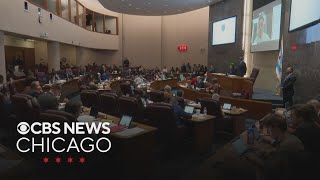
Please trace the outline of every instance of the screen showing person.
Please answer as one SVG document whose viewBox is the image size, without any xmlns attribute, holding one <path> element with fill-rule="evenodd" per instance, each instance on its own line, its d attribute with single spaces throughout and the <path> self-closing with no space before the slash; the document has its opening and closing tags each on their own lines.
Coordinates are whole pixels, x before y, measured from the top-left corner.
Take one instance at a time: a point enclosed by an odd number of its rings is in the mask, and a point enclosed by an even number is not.
<svg viewBox="0 0 320 180">
<path fill-rule="evenodd" d="M 215 22 L 213 23 L 212 45 L 217 45 L 233 43 L 235 42 L 236 23 L 236 17 L 231 17 L 217 22 Z"/>
<path fill-rule="evenodd" d="M 251 50 L 252 52 L 265 51 L 278 50 L 279 48 L 280 37 L 281 29 L 281 10 L 282 6 L 281 4 L 281 0 L 277 0 L 273 2 L 256 10 L 253 12 L 252 25 L 252 33 Z"/>
</svg>

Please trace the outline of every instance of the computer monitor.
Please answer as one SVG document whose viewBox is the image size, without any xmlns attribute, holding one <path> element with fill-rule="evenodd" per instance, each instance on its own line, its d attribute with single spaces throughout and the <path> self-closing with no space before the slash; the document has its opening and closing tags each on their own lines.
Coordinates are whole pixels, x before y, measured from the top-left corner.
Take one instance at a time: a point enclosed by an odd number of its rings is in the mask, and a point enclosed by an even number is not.
<svg viewBox="0 0 320 180">
<path fill-rule="evenodd" d="M 189 106 L 185 106 L 185 109 L 184 110 L 186 113 L 193 114 L 194 108 L 195 107 Z"/>
<path fill-rule="evenodd" d="M 120 121 L 119 120 L 119 125 L 129 127 L 131 123 L 132 119 L 132 117 L 123 115 Z"/>
<path fill-rule="evenodd" d="M 224 102 L 223 109 L 227 110 L 231 110 L 231 104 L 225 103 Z"/>
</svg>

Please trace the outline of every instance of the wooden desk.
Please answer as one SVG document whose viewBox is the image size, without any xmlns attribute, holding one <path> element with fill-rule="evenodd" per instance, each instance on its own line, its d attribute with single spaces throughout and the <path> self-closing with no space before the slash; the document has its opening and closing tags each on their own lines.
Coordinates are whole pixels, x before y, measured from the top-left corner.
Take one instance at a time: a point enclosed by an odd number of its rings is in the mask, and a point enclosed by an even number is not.
<svg viewBox="0 0 320 180">
<path fill-rule="evenodd" d="M 220 102 L 222 106 L 224 103 L 228 103 L 234 106 L 243 108 L 249 111 L 245 113 L 245 114 L 247 118 L 251 118 L 257 120 L 262 118 L 268 114 L 272 112 L 272 103 L 268 102 L 256 101 L 244 99 L 232 98 L 233 97 L 220 96 Z M 178 84 L 177 88 L 183 91 L 184 91 L 184 98 L 189 100 L 196 101 L 197 99 L 206 98 L 211 98 L 212 96 L 211 94 L 204 92 L 202 92 L 181 86 Z"/>
<path fill-rule="evenodd" d="M 129 136 L 121 136 L 116 133 L 111 133 L 107 135 L 110 140 L 112 144 L 111 150 L 106 154 L 108 159 L 107 163 L 112 165 L 112 171 L 110 168 L 110 172 L 115 173 L 120 173 L 115 177 L 120 177 L 120 179 L 137 179 L 146 178 L 149 174 L 153 165 L 153 151 L 155 144 L 155 135 L 157 128 L 137 123 L 137 127 L 145 130 L 135 135 Z M 115 125 L 120 121 L 120 118 L 111 115 L 107 115 L 107 120 L 112 120 Z M 90 108 L 84 108 L 84 114 L 88 114 L 90 112 Z M 96 119 L 99 121 L 103 121 L 103 119 Z M 102 112 L 98 114 L 103 114 Z"/>
<path fill-rule="evenodd" d="M 186 174 L 186 176 L 181 179 L 186 180 L 200 179 L 203 180 L 217 180 L 221 177 L 222 173 L 230 173 L 229 169 L 238 169 L 241 173 L 250 174 L 255 176 L 256 168 L 249 162 L 243 158 L 240 157 L 235 151 L 230 141 L 221 148 L 213 155 L 204 162 L 201 166 L 194 170 Z M 257 147 L 265 149 L 273 147 L 268 144 L 255 144 Z M 246 145 L 247 142 L 247 131 L 243 131 L 240 136 L 244 141 Z M 229 176 L 236 176 L 236 174 L 232 174 Z M 223 171 L 221 168 L 227 168 Z M 213 167 L 217 164 L 218 167 Z M 228 165 L 230 167 L 224 167 Z M 260 125 L 255 125 L 258 127 Z M 236 178 L 238 177 L 233 177 Z"/>
<path fill-rule="evenodd" d="M 168 85 L 172 88 L 177 87 L 177 82 L 179 81 L 175 78 L 170 79 L 162 80 L 152 82 L 151 84 L 150 82 L 150 88 L 153 90 L 160 90 L 164 89 L 165 86 Z"/>
<path fill-rule="evenodd" d="M 192 123 L 194 135 L 194 143 L 195 151 L 200 153 L 207 152 L 211 150 L 213 141 L 213 137 L 214 131 L 213 132 L 214 127 L 213 122 L 214 124 L 214 118 L 216 117 L 209 115 L 207 115 L 203 117 L 200 117 L 196 115 L 194 115 L 193 114 L 192 119 L 188 120 Z"/>
<path fill-rule="evenodd" d="M 217 73 L 208 73 L 208 79 L 217 78 L 218 80 L 218 82 L 221 86 L 223 91 L 227 91 L 228 93 L 226 94 L 235 93 L 241 93 L 243 89 L 244 90 L 248 91 L 249 93 L 250 98 L 252 98 L 253 90 L 253 82 L 249 80 L 246 78 L 235 76 L 226 76 L 225 74 Z"/>
<path fill-rule="evenodd" d="M 241 108 L 237 108 L 232 110 L 228 110 L 222 109 L 222 110 L 224 113 L 232 118 L 233 126 L 233 134 L 236 136 L 240 135 L 245 129 L 245 124 L 246 114 L 247 110 Z"/>
<path fill-rule="evenodd" d="M 61 80 L 56 83 L 61 83 L 61 96 L 64 98 L 68 98 L 73 95 L 79 92 L 80 92 L 80 88 L 78 82 L 78 78 L 74 78 L 74 79 L 66 81 L 67 80 Z M 51 86 L 51 84 L 44 84 L 43 87 L 42 86 L 44 92 L 48 92 L 50 90 Z"/>
</svg>

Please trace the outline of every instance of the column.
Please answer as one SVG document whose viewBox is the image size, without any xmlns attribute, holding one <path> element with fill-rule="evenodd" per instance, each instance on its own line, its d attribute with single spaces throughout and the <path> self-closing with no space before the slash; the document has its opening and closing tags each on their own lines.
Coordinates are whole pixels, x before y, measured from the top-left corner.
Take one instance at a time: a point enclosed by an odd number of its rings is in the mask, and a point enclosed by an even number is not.
<svg viewBox="0 0 320 180">
<path fill-rule="evenodd" d="M 78 66 L 82 65 L 86 65 L 87 63 L 86 57 L 87 59 L 85 52 L 85 48 L 83 47 L 77 47 L 76 50 L 76 65 Z"/>
<path fill-rule="evenodd" d="M 48 67 L 49 73 L 53 68 L 57 71 L 58 70 L 60 70 L 60 58 L 61 60 L 60 53 L 60 43 L 58 42 L 48 42 Z"/>
<path fill-rule="evenodd" d="M 0 31 L 0 74 L 4 77 L 4 81 L 6 81 L 6 70 L 5 55 L 4 39 L 4 36 L 5 38 L 4 32 Z"/>
</svg>

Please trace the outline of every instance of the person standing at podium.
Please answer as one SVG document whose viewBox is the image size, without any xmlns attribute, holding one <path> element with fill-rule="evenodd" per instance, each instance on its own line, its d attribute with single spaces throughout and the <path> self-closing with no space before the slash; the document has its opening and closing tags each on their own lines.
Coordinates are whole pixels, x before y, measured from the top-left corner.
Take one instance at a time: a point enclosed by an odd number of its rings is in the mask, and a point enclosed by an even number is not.
<svg viewBox="0 0 320 180">
<path fill-rule="evenodd" d="M 239 58 L 240 62 L 237 69 L 237 75 L 241 77 L 244 77 L 245 73 L 246 75 L 247 68 L 246 63 L 244 61 L 242 56 Z"/>
</svg>

